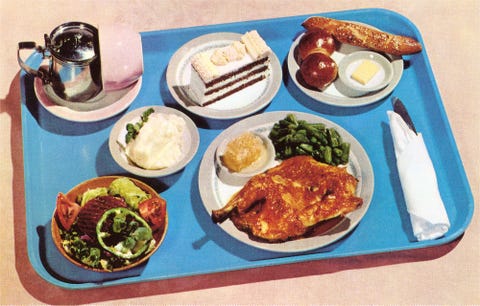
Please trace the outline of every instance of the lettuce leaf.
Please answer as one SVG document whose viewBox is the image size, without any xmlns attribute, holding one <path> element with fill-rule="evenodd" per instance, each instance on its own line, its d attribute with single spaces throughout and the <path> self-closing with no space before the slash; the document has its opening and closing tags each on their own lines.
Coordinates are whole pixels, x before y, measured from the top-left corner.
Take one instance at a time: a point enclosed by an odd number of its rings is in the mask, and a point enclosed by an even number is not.
<svg viewBox="0 0 480 306">
<path fill-rule="evenodd" d="M 81 195 L 81 199 L 79 199 L 80 205 L 83 206 L 90 200 L 97 197 L 102 196 L 108 195 L 108 189 L 105 187 L 97 187 L 99 188 L 89 189 L 86 191 Z"/>
<path fill-rule="evenodd" d="M 134 184 L 132 181 L 125 177 L 124 177 L 113 180 L 109 187 L 109 194 L 113 196 L 119 196 L 125 199 L 126 203 L 135 210 L 138 210 L 138 204 L 147 199 L 151 196 Z"/>
</svg>

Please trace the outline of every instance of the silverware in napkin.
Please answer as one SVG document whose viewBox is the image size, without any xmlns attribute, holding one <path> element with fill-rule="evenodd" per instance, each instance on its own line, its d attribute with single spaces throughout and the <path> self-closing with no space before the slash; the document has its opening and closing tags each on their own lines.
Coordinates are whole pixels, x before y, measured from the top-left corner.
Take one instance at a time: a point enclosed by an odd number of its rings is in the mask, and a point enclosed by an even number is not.
<svg viewBox="0 0 480 306">
<path fill-rule="evenodd" d="M 401 100 L 393 96 L 392 101 L 394 111 L 386 111 L 389 118 L 391 132 L 393 140 L 398 172 L 407 208 L 412 226 L 413 232 L 418 241 L 434 239 L 441 237 L 448 231 L 450 224 L 445 207 L 439 192 L 436 174 L 421 133 L 418 134 L 411 118 Z"/>
</svg>

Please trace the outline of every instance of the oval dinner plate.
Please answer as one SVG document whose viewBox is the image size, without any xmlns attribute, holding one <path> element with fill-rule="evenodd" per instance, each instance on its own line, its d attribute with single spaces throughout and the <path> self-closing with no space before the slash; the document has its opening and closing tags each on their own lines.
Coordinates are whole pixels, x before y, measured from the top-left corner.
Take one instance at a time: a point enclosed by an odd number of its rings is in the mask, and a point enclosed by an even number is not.
<svg viewBox="0 0 480 306">
<path fill-rule="evenodd" d="M 299 89 L 308 96 L 315 100 L 326 104 L 343 107 L 349 107 L 362 106 L 374 103 L 382 99 L 392 92 L 399 82 L 403 73 L 403 60 L 400 56 L 385 55 L 391 62 L 393 69 L 393 76 L 389 84 L 381 90 L 357 97 L 349 97 L 341 93 L 336 87 L 341 85 L 339 77 L 323 91 L 310 88 L 303 83 L 298 76 L 300 67 L 296 49 L 304 33 L 297 37 L 291 46 L 287 60 L 288 70 L 291 78 Z M 339 43 L 337 49 L 331 56 L 338 65 L 345 56 L 353 52 L 360 51 L 369 49 Z"/>
<path fill-rule="evenodd" d="M 200 165 L 198 181 L 200 193 L 204 206 L 210 216 L 212 211 L 224 206 L 233 194 L 243 187 L 227 185 L 216 176 L 214 161 L 216 148 L 225 139 L 241 131 L 252 131 L 267 136 L 275 123 L 285 118 L 287 114 L 294 114 L 298 119 L 313 123 L 323 123 L 328 127 L 333 127 L 338 131 L 344 141 L 351 143 L 351 150 L 347 167 L 348 171 L 359 180 L 356 194 L 363 199 L 363 205 L 343 218 L 334 220 L 338 223 L 325 222 L 324 232 L 312 237 L 280 243 L 267 243 L 251 240 L 246 233 L 238 230 L 229 219 L 225 221 L 218 226 L 232 237 L 248 245 L 261 249 L 278 252 L 300 252 L 312 250 L 326 246 L 340 239 L 352 231 L 361 220 L 368 209 L 373 195 L 374 185 L 374 174 L 369 158 L 361 145 L 353 136 L 340 126 L 319 116 L 305 113 L 289 111 L 265 113 L 253 116 L 236 123 L 224 131 L 210 144 L 205 153 Z"/>
<path fill-rule="evenodd" d="M 167 68 L 166 79 L 169 90 L 176 101 L 183 107 L 189 111 L 203 117 L 217 119 L 231 119 L 243 117 L 256 112 L 269 104 L 279 89 L 282 79 L 282 71 L 280 63 L 276 55 L 272 52 L 270 58 L 270 75 L 265 79 L 226 98 L 206 106 L 199 106 L 190 95 L 188 88 L 190 82 L 191 70 L 191 59 L 195 54 L 209 49 L 223 47 L 234 41 L 239 40 L 242 34 L 226 32 L 207 34 L 196 38 L 188 42 L 178 49 L 172 57 Z"/>
</svg>

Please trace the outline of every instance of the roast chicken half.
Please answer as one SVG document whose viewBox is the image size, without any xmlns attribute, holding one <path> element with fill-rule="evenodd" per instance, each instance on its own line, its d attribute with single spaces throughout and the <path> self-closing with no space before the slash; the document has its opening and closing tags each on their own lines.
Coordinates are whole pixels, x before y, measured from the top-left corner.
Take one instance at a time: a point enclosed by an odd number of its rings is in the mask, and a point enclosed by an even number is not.
<svg viewBox="0 0 480 306">
<path fill-rule="evenodd" d="M 346 168 L 331 166 L 317 161 L 309 156 L 296 156 L 283 161 L 281 164 L 251 178 L 229 201 L 224 207 L 212 211 L 212 220 L 218 224 L 229 218 L 238 229 L 247 233 L 257 240 L 274 243 L 305 237 L 314 227 L 323 221 L 344 215 L 358 208 L 363 202 L 361 198 L 356 196 L 357 179 L 347 172 Z"/>
</svg>

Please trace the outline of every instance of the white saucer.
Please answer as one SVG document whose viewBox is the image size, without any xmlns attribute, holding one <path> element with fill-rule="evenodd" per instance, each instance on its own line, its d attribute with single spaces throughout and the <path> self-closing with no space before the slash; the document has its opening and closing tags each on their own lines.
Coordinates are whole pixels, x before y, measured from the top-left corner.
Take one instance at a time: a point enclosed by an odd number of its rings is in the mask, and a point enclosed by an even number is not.
<svg viewBox="0 0 480 306">
<path fill-rule="evenodd" d="M 46 89 L 40 78 L 34 78 L 34 87 L 35 93 L 40 103 L 49 112 L 56 116 L 70 121 L 81 122 L 94 122 L 109 118 L 119 113 L 127 108 L 131 104 L 138 94 L 140 90 L 142 82 L 142 78 L 141 78 L 127 89 L 123 95 L 119 97 L 116 101 L 100 108 L 86 111 L 77 110 L 56 104 L 46 93 Z M 106 93 L 104 99 L 109 99 L 113 93 Z"/>
</svg>

